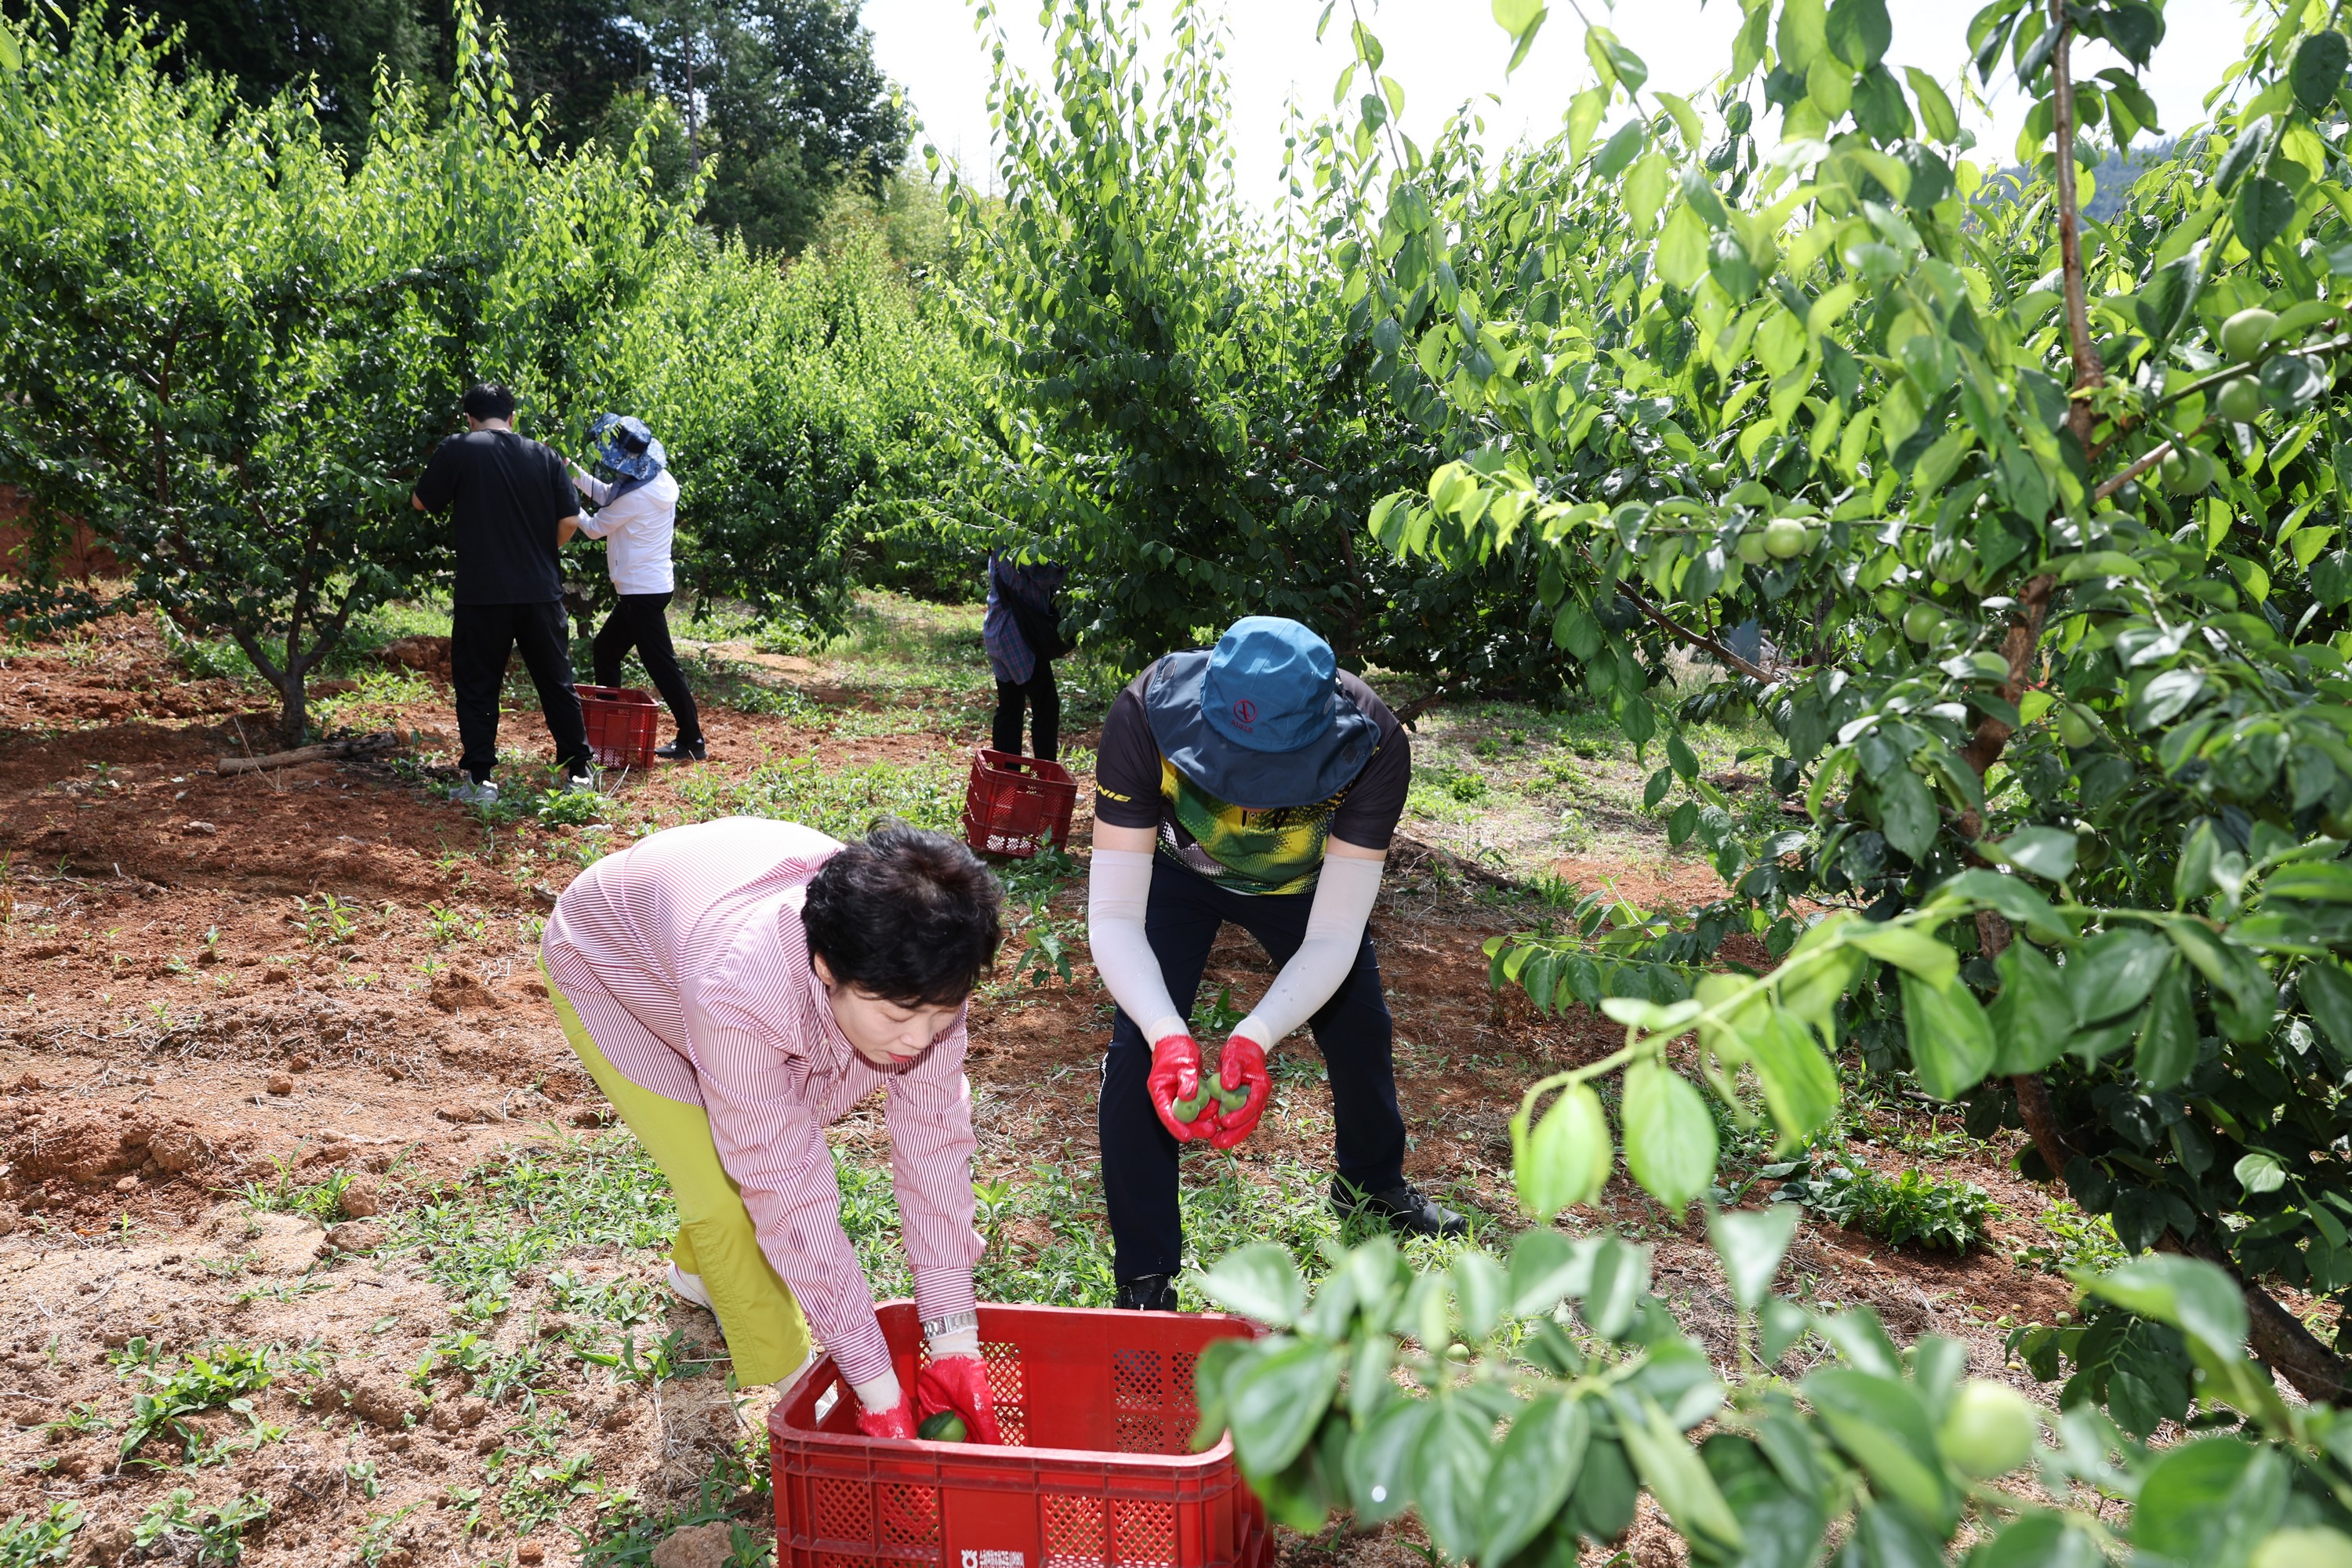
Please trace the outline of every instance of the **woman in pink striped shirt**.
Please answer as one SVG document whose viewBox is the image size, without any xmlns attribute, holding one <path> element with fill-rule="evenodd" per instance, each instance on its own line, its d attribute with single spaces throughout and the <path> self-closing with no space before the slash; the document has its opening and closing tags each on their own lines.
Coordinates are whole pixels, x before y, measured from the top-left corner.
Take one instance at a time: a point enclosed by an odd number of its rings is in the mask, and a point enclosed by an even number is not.
<svg viewBox="0 0 2352 1568">
<path fill-rule="evenodd" d="M 952 839 L 891 822 L 847 847 L 808 826 L 739 816 L 657 833 L 591 868 L 566 889 L 544 934 L 543 961 L 566 1032 L 584 1065 L 669 1180 L 681 1214 L 671 1285 L 718 1316 L 742 1385 L 778 1381 L 806 1361 L 811 1326 L 858 1394 L 861 1427 L 872 1436 L 911 1437 L 919 1416 L 953 1408 L 979 1441 L 999 1440 L 977 1337 L 972 1268 L 984 1245 L 973 1226 L 971 1110 L 963 1069 L 969 992 L 994 962 L 1001 889 L 974 855 Z M 822 1129 L 882 1087 L 896 1190 L 929 1356 L 911 1398 L 902 1390 L 853 1248 L 840 1224 L 838 1184 Z"/>
</svg>

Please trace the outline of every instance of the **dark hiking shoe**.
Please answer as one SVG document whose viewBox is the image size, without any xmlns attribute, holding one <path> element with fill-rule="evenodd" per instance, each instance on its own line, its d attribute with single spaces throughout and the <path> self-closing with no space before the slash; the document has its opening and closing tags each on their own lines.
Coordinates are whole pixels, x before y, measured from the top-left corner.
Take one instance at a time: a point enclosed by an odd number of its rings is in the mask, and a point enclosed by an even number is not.
<svg viewBox="0 0 2352 1568">
<path fill-rule="evenodd" d="M 1341 1178 L 1334 1178 L 1330 1191 L 1332 1206 L 1343 1215 L 1360 1214 L 1384 1222 L 1391 1229 L 1405 1234 L 1441 1237 L 1467 1236 L 1470 1226 L 1465 1217 L 1430 1199 L 1409 1182 L 1376 1192 L 1363 1193 Z"/>
<path fill-rule="evenodd" d="M 681 737 L 667 745 L 656 748 L 654 754 L 658 758 L 667 761 L 706 761 L 708 757 L 706 742 L 700 739 L 690 740 Z"/>
<path fill-rule="evenodd" d="M 1172 1311 L 1179 1310 L 1172 1277 L 1165 1275 L 1150 1275 L 1120 1282 L 1113 1305 L 1118 1310 Z"/>
</svg>

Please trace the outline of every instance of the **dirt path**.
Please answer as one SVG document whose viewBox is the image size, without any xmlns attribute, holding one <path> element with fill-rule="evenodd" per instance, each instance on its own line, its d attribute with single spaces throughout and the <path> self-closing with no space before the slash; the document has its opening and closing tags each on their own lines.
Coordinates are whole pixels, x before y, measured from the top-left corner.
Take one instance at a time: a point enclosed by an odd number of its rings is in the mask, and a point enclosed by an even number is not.
<svg viewBox="0 0 2352 1568">
<path fill-rule="evenodd" d="M 567 1052 L 534 968 L 543 911 L 578 867 L 660 825 L 762 809 L 845 830 L 880 806 L 945 821 L 960 800 L 962 736 L 946 721 L 980 700 L 969 671 L 926 693 L 838 664 L 788 670 L 831 704 L 785 691 L 708 715 L 714 763 L 620 782 L 596 826 L 460 812 L 433 784 L 455 738 L 443 693 L 411 679 L 408 701 L 372 714 L 415 738 L 394 759 L 223 778 L 212 760 L 259 741 L 268 711 L 247 689 L 183 676 L 152 630 L 127 618 L 103 634 L 0 658 L 0 1514 L 29 1542 L 49 1528 L 79 1561 L 131 1561 L 138 1536 L 179 1556 L 263 1564 L 557 1563 L 642 1563 L 666 1521 L 740 1518 L 763 1457 L 764 1397 L 730 1393 L 713 1324 L 657 1289 L 666 1201 Z M 1093 1177 L 1092 1090 L 1108 1007 L 1083 961 L 1081 884 L 1024 873 L 1013 884 L 1024 924 L 973 1019 L 971 1061 L 992 1223 L 983 1293 L 1080 1302 L 1108 1299 L 1108 1263 Z M 1508 1234 L 1508 1116 L 1530 1078 L 1612 1048 L 1617 1030 L 1580 1012 L 1551 1019 L 1488 992 L 1480 943 L 1530 920 L 1530 906 L 1440 852 L 1400 853 L 1375 923 L 1398 1022 L 1400 1084 L 1414 1120 L 1410 1173 Z M 2005 1325 L 2063 1310 L 2066 1289 L 2010 1262 L 2015 1245 L 1939 1260 L 1809 1227 L 1790 1277 L 1822 1301 L 1874 1303 L 1899 1333 L 1954 1332 L 1990 1373 Z M 1258 1234 L 1306 1245 L 1336 1228 L 1319 1201 L 1331 1128 L 1313 1051 L 1295 1043 L 1277 1058 L 1278 1103 L 1235 1161 L 1190 1163 L 1188 1223 L 1202 1257 Z M 1574 1226 L 1613 1222 L 1657 1243 L 1660 1289 L 1727 1356 L 1730 1316 L 1707 1250 L 1621 1183 Z M 835 1129 L 850 1227 L 886 1286 L 898 1262 L 878 1113 L 870 1106 Z M 1635 901 L 1704 897 L 1709 874 L 1656 844 L 1643 859 L 1565 856 L 1560 875 L 1609 877 Z M 1270 970 L 1246 939 L 1228 935 L 1203 993 L 1253 995 Z M 2028 1230 L 2042 1204 L 1979 1145 L 1969 1170 Z M 1396 1542 L 1291 1543 L 1306 1557 L 1382 1558 Z M 535 710 L 509 707 L 509 746 L 543 750 Z M 1077 960 L 1070 982 L 1051 974 L 1052 937 Z"/>
</svg>

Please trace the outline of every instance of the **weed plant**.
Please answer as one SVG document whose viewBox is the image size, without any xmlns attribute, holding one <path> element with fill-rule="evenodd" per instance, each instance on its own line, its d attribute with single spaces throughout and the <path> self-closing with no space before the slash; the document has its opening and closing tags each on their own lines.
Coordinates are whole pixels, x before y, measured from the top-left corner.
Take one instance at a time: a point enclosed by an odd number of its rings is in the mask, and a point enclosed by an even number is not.
<svg viewBox="0 0 2352 1568">
<path fill-rule="evenodd" d="M 0 1522 L 0 1568 L 44 1568 L 66 1563 L 73 1546 L 73 1537 L 88 1521 L 79 1503 L 61 1501 L 51 1503 L 44 1515 L 20 1515 Z"/>
<path fill-rule="evenodd" d="M 1962 1252 L 1984 1240 L 1989 1224 L 2000 1208 L 1978 1184 L 1929 1175 L 1916 1166 L 1891 1180 L 1869 1170 L 1860 1160 L 1840 1152 L 1823 1151 L 1794 1162 L 1765 1167 L 1759 1176 L 1784 1179 L 1778 1199 L 1800 1203 L 1822 1219 L 1886 1241 L 1890 1245 Z"/>
<path fill-rule="evenodd" d="M 132 1528 L 132 1552 L 148 1555 L 167 1555 L 178 1562 L 204 1568 L 207 1565 L 234 1565 L 244 1561 L 246 1533 L 265 1520 L 271 1508 L 266 1497 L 258 1492 L 247 1493 L 216 1508 L 198 1508 L 192 1489 L 177 1489 L 149 1509 Z"/>
</svg>

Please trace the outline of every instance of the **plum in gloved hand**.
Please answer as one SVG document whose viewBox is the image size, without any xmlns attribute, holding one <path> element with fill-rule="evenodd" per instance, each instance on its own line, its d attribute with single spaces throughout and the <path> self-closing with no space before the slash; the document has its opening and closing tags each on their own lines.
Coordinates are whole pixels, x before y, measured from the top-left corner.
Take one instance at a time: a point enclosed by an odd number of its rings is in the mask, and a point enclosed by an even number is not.
<svg viewBox="0 0 2352 1568">
<path fill-rule="evenodd" d="M 1209 1142 L 1213 1148 L 1222 1151 L 1234 1147 L 1255 1130 L 1270 1097 L 1270 1082 L 1263 1047 L 1250 1036 L 1235 1032 L 1221 1052 L 1219 1080 L 1223 1106 Z M 1248 1099 L 1236 1106 L 1232 1096 L 1244 1090 Z"/>
<path fill-rule="evenodd" d="M 916 1422 L 912 1400 L 902 1394 L 898 1404 L 877 1410 L 860 1405 L 855 1417 L 858 1430 L 868 1437 L 912 1440 L 916 1436 Z"/>
<path fill-rule="evenodd" d="M 1003 1439 L 995 1414 L 984 1362 L 976 1356 L 956 1355 L 932 1361 L 918 1374 L 917 1403 L 924 1417 L 950 1410 L 962 1418 L 971 1442 L 1001 1446 Z"/>
<path fill-rule="evenodd" d="M 1162 1124 L 1179 1142 L 1188 1142 L 1214 1130 L 1213 1125 L 1183 1120 L 1175 1109 L 1175 1101 L 1195 1100 L 1200 1086 L 1202 1058 L 1198 1043 L 1187 1034 L 1166 1035 L 1153 1045 L 1153 1064 L 1147 1079 L 1148 1095 Z"/>
</svg>

